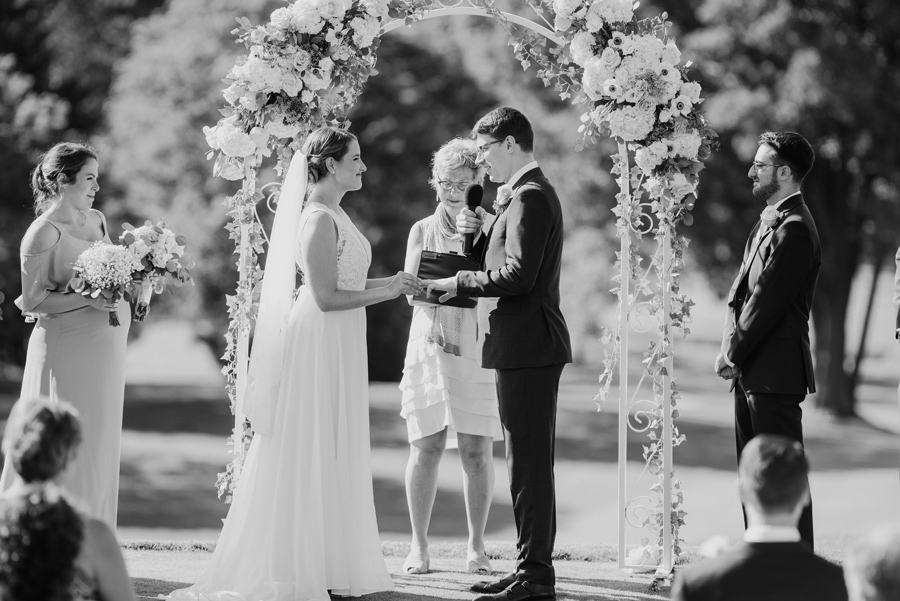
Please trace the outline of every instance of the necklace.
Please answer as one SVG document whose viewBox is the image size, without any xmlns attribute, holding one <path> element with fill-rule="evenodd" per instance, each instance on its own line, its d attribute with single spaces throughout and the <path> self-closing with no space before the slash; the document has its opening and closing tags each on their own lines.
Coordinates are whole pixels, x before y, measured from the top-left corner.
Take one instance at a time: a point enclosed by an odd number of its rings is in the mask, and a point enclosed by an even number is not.
<svg viewBox="0 0 900 601">
<path fill-rule="evenodd" d="M 79 227 L 81 227 L 85 225 L 86 221 L 86 216 L 84 212 L 85 211 L 78 210 L 77 213 L 76 221 Z"/>
</svg>

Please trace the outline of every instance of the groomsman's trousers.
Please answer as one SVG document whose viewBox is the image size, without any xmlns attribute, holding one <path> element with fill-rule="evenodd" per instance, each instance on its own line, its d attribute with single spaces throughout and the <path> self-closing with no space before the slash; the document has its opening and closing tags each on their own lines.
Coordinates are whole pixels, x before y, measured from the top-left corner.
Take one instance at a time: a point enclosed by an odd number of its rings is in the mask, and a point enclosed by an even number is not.
<svg viewBox="0 0 900 601">
<path fill-rule="evenodd" d="M 734 387 L 735 411 L 735 428 L 738 463 L 745 445 L 755 436 L 762 433 L 782 435 L 803 444 L 802 417 L 801 403 L 805 398 L 805 394 L 760 394 L 756 393 L 746 394 L 739 380 Z M 814 545 L 812 503 L 810 496 L 810 502 L 802 512 L 798 527 L 802 539 L 812 549 Z M 746 528 L 747 520 L 744 512 L 744 522 Z"/>
<path fill-rule="evenodd" d="M 496 370 L 500 418 L 503 427 L 512 501 L 518 537 L 517 544 L 518 555 L 515 579 L 531 583 L 551 586 L 555 585 L 555 574 L 551 558 L 555 541 L 556 525 L 554 470 L 555 428 L 559 382 L 564 364 L 543 367 Z"/>
</svg>

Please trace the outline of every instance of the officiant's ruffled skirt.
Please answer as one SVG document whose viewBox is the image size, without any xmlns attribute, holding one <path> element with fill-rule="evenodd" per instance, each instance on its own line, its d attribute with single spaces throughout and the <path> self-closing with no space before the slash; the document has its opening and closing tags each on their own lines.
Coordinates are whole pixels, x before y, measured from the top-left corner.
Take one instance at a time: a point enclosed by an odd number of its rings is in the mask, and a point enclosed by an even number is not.
<svg viewBox="0 0 900 601">
<path fill-rule="evenodd" d="M 476 313 L 474 309 L 462 311 L 460 338 L 460 356 L 448 353 L 427 338 L 431 330 L 431 316 L 419 306 L 414 306 L 402 379 L 399 386 L 402 393 L 400 414 L 407 422 L 409 442 L 437 433 L 447 427 L 449 440 L 455 440 L 457 432 L 490 437 L 498 441 L 503 437 L 496 390 L 495 371 L 481 368 L 477 350 Z"/>
<path fill-rule="evenodd" d="M 225 524 L 209 567 L 198 584 L 170 595 L 172 600 L 249 601 L 329 601 L 328 589 L 335 594 L 357 596 L 393 589 L 384 561 L 377 527 L 371 477 L 365 309 L 321 313 L 305 286 L 292 310 L 281 390 L 272 433 L 254 436 Z"/>
</svg>

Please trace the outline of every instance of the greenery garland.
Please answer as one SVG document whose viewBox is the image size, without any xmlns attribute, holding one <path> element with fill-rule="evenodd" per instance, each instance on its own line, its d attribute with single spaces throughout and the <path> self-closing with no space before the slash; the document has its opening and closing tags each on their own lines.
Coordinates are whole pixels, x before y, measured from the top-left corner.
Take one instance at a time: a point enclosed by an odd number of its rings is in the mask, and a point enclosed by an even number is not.
<svg viewBox="0 0 900 601">
<path fill-rule="evenodd" d="M 502 25 L 523 68 L 536 65 L 538 77 L 563 99 L 584 106 L 578 151 L 604 134 L 614 138 L 634 156 L 635 166 L 628 172 L 626 156 L 614 155 L 613 173 L 629 177 L 631 190 L 616 195 L 617 232 L 627 243 L 630 287 L 635 293 L 624 299 L 621 285 L 612 291 L 618 295 L 617 316 L 632 309 L 638 296 L 647 296 L 658 323 L 658 336 L 644 357 L 648 375 L 653 378 L 655 406 L 647 432 L 652 444 L 645 446 L 646 467 L 660 479 L 653 489 L 660 490 L 664 469 L 659 438 L 665 396 L 674 408 L 678 395 L 674 382 L 664 391 L 662 378 L 671 352 L 671 333 L 661 312 L 664 286 L 672 301 L 668 323 L 687 334 L 691 303 L 679 290 L 685 240 L 675 229 L 680 221 L 690 224 L 699 173 L 716 146 L 716 135 L 697 108 L 702 102 L 699 84 L 690 81 L 675 42 L 668 34 L 667 14 L 649 19 L 636 19 L 632 0 L 525 0 L 565 43 L 548 49 L 546 37 L 510 22 L 491 0 L 468 0 Z M 326 123 L 342 124 L 369 77 L 376 74 L 376 52 L 382 26 L 393 18 L 410 25 L 445 5 L 439 0 L 298 0 L 273 12 L 267 24 L 255 26 L 242 17 L 233 33 L 249 53 L 239 58 L 226 79 L 224 94 L 227 104 L 216 127 L 204 127 L 216 176 L 243 181 L 241 191 L 225 200 L 230 220 L 227 229 L 245 263 L 238 265 L 241 276 L 236 293 L 227 297 L 230 323 L 223 369 L 234 412 L 238 369 L 238 339 L 249 332 L 256 315 L 261 274 L 256 256 L 264 250 L 264 234 L 256 217 L 255 205 L 265 197 L 256 182 L 263 159 L 276 153 L 278 173 L 283 173 L 290 159 L 308 133 Z M 656 235 L 657 249 L 652 259 L 658 284 L 654 286 L 640 269 L 639 244 L 646 215 L 641 198 L 646 192 L 655 223 L 646 227 Z M 617 322 L 601 339 L 613 345 L 605 356 L 597 399 L 600 404 L 608 394 L 614 370 L 620 358 L 622 333 Z M 678 554 L 678 530 L 683 523 L 682 497 L 675 481 L 676 493 L 669 512 Z M 658 533 L 656 548 L 661 548 L 665 513 L 661 499 L 644 524 Z M 218 479 L 219 495 L 229 501 L 238 473 L 233 462 Z M 245 451 L 253 435 L 247 422 L 235 443 L 235 432 L 229 441 Z M 684 440 L 675 427 L 673 443 L 680 444 Z M 662 261 L 666 243 L 673 260 Z"/>
</svg>

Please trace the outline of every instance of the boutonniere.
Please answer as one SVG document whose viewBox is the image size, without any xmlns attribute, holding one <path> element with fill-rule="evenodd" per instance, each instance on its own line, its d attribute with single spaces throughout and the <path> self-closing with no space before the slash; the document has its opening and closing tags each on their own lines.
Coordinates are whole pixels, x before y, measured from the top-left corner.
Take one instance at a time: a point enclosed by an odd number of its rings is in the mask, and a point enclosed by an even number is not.
<svg viewBox="0 0 900 601">
<path fill-rule="evenodd" d="M 498 216 L 502 214 L 506 209 L 513 196 L 512 189 L 506 186 L 502 186 L 498 188 L 497 196 L 492 206 L 494 213 Z"/>
<path fill-rule="evenodd" d="M 783 213 L 777 210 L 772 206 L 766 206 L 762 212 L 760 218 L 762 225 L 767 228 L 774 228 L 780 221 L 783 217 Z"/>
</svg>

